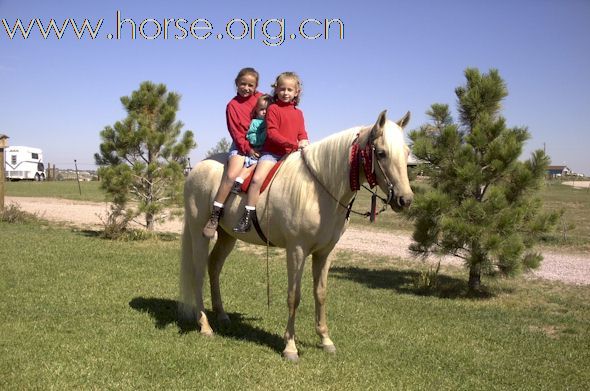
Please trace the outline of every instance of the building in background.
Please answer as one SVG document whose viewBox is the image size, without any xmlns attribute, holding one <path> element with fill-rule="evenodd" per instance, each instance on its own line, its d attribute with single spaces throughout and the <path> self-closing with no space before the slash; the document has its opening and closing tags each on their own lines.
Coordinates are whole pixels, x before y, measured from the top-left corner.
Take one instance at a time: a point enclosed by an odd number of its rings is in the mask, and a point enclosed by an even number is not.
<svg viewBox="0 0 590 391">
<path fill-rule="evenodd" d="M 548 176 L 552 178 L 560 177 L 570 175 L 572 172 L 567 166 L 563 165 L 557 165 L 553 166 L 548 166 L 546 171 Z"/>
</svg>

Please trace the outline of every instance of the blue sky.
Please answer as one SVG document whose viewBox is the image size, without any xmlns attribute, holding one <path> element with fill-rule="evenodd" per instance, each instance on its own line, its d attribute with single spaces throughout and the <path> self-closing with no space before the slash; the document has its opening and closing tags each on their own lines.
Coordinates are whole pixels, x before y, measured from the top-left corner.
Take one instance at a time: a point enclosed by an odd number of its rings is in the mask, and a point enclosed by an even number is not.
<svg viewBox="0 0 590 391">
<path fill-rule="evenodd" d="M 372 123 L 383 108 L 396 120 L 409 110 L 413 116 L 408 128 L 415 129 L 427 120 L 424 113 L 432 103 L 446 103 L 456 109 L 455 87 L 464 83 L 464 68 L 477 67 L 483 72 L 496 67 L 508 85 L 509 95 L 505 100 L 503 113 L 510 126 L 527 126 L 531 134 L 523 158 L 544 145 L 554 164 L 567 164 L 572 170 L 590 175 L 590 44 L 590 0 L 528 0 L 370 1 L 354 2 L 305 0 L 264 2 L 224 1 L 28 1 L 0 0 L 0 132 L 10 136 L 10 144 L 35 146 L 44 149 L 45 161 L 67 168 L 77 159 L 80 168 L 94 169 L 93 155 L 99 149 L 101 129 L 125 117 L 119 98 L 130 93 L 146 80 L 167 84 L 168 89 L 183 95 L 178 118 L 195 134 L 198 146 L 190 155 L 194 164 L 223 137 L 228 137 L 224 114 L 226 102 L 236 93 L 232 82 L 239 68 L 253 66 L 261 73 L 260 90 L 267 93 L 275 76 L 286 69 L 300 73 L 304 86 L 301 105 L 311 141 L 353 126 Z M 45 40 L 35 24 L 26 40 L 19 33 L 11 40 L 2 20 L 12 29 L 18 18 L 26 28 L 30 21 L 38 18 L 46 29 L 52 17 L 59 27 L 70 17 L 80 25 L 86 18 L 94 28 L 101 18 L 103 22 L 95 40 L 87 31 L 81 40 L 76 38 L 71 24 L 59 40 L 54 32 Z M 164 19 L 187 20 L 179 24 L 187 30 L 192 22 L 200 18 L 213 25 L 210 38 L 199 40 L 188 33 L 186 39 L 173 39 L 183 32 L 169 22 L 168 37 L 145 38 L 137 31 L 144 20 L 144 37 L 156 37 L 156 23 L 163 27 Z M 341 39 L 333 25 L 328 38 L 306 39 L 297 33 L 300 22 L 308 20 L 341 19 L 345 36 Z M 267 39 L 261 27 L 266 20 L 284 19 L 284 43 L 270 47 L 263 42 L 277 43 L 279 39 Z M 232 33 L 236 38 L 244 31 L 238 19 L 250 23 L 250 19 L 262 19 L 255 25 L 254 38 L 232 39 L 224 29 L 234 19 Z M 131 40 L 131 23 L 122 24 L 120 39 L 107 37 L 117 32 L 116 13 L 135 22 L 136 40 Z M 280 36 L 282 29 L 278 21 L 267 23 L 267 36 Z M 308 37 L 323 32 L 317 22 L 308 22 L 305 31 Z M 208 29 L 194 30 L 199 37 L 207 33 Z"/>
</svg>

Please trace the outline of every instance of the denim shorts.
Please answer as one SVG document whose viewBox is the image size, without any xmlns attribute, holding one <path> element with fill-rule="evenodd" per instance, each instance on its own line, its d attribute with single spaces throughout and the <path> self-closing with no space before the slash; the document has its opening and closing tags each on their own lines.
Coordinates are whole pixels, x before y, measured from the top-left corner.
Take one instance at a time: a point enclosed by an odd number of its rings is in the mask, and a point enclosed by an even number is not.
<svg viewBox="0 0 590 391">
<path fill-rule="evenodd" d="M 244 155 L 240 154 L 236 147 L 234 143 L 232 143 L 230 147 L 229 154 L 229 158 L 233 157 L 234 156 L 240 156 L 244 157 L 244 167 L 248 168 L 249 167 L 258 163 L 258 158 L 253 157 L 246 155 Z"/>
<path fill-rule="evenodd" d="M 274 154 L 267 152 L 263 152 L 260 158 L 258 159 L 260 162 L 265 161 L 269 161 L 275 163 L 277 163 L 282 157 L 282 156 Z"/>
<path fill-rule="evenodd" d="M 241 155 L 237 149 L 236 145 L 232 142 L 232 143 L 229 150 L 229 157 L 236 156 L 243 156 L 245 155 Z"/>
</svg>

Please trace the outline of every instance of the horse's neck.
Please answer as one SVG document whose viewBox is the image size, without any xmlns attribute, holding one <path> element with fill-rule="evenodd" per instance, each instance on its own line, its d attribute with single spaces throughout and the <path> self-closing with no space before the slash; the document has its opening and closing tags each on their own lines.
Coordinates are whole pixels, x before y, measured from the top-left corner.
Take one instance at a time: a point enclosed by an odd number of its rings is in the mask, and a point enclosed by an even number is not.
<svg viewBox="0 0 590 391">
<path fill-rule="evenodd" d="M 350 189 L 349 174 L 349 164 L 350 148 L 357 135 L 363 128 L 357 127 L 338 133 L 320 141 L 310 145 L 305 151 L 308 164 L 316 177 L 321 183 L 332 195 L 343 202 L 347 202 L 347 198 L 353 193 Z"/>
</svg>

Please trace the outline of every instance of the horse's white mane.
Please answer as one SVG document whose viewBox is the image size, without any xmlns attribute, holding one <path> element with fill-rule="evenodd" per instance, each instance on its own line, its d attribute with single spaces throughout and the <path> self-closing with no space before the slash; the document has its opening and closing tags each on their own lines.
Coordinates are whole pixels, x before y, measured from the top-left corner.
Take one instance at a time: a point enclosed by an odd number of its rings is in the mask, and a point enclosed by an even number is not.
<svg viewBox="0 0 590 391">
<path fill-rule="evenodd" d="M 358 134 L 367 127 L 358 126 L 331 135 L 319 141 L 310 144 L 304 151 L 307 161 L 317 177 L 323 184 L 335 194 L 343 194 L 348 190 L 349 186 L 348 174 L 349 172 L 349 153 L 351 145 Z"/>
</svg>

